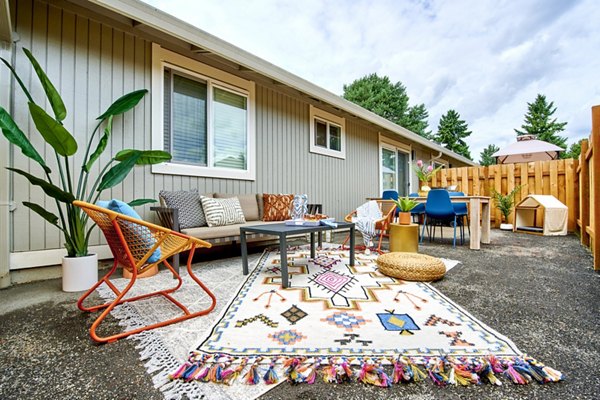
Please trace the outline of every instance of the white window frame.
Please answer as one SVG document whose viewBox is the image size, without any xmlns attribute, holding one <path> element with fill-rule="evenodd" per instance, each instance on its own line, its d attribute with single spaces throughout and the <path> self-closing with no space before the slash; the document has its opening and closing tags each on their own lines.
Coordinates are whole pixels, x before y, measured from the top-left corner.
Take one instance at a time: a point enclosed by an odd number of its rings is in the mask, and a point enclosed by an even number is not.
<svg viewBox="0 0 600 400">
<path fill-rule="evenodd" d="M 383 160 L 382 153 L 384 147 L 389 150 L 393 150 L 396 152 L 400 151 L 404 153 L 408 154 L 409 172 L 408 170 L 409 191 L 415 191 L 413 185 L 413 176 L 414 172 L 413 167 L 412 150 L 412 146 L 392 139 L 387 137 L 383 135 L 379 131 L 379 154 L 378 156 L 379 190 L 381 194 L 383 191 L 383 181 L 382 164 Z M 397 164 L 396 166 L 396 175 L 397 173 Z"/>
<path fill-rule="evenodd" d="M 207 131 L 208 151 L 207 158 L 208 166 L 193 165 L 173 162 L 168 162 L 152 165 L 152 173 L 163 174 L 246 180 L 256 180 L 256 151 L 255 106 L 255 83 L 236 76 L 165 49 L 153 42 L 152 49 L 152 149 L 163 150 L 164 136 L 164 97 L 165 93 L 164 82 L 164 71 L 166 67 L 206 82 L 207 86 L 207 110 L 208 122 Z M 211 167 L 213 158 L 212 150 L 213 134 L 212 126 L 213 120 L 213 92 L 214 88 L 226 90 L 247 97 L 247 158 L 246 170 L 239 170 L 215 167 Z"/>
<path fill-rule="evenodd" d="M 346 159 L 346 130 L 345 119 L 310 105 L 310 109 L 309 113 L 310 117 L 310 141 L 309 152 L 341 159 Z M 315 129 L 315 122 L 316 120 L 327 123 L 327 148 L 319 146 L 315 143 L 315 138 L 316 134 Z M 340 127 L 341 136 L 340 139 L 340 151 L 329 149 L 329 128 L 330 124 Z"/>
</svg>

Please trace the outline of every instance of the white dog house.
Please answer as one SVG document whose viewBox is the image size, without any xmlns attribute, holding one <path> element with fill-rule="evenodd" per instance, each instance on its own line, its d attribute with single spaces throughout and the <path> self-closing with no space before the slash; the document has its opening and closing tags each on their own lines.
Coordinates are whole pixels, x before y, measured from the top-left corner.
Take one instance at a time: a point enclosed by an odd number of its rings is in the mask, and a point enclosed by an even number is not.
<svg viewBox="0 0 600 400">
<path fill-rule="evenodd" d="M 513 230 L 522 232 L 535 233 L 548 236 L 567 235 L 568 207 L 553 196 L 549 195 L 529 195 L 516 205 L 515 210 L 515 221 Z"/>
</svg>

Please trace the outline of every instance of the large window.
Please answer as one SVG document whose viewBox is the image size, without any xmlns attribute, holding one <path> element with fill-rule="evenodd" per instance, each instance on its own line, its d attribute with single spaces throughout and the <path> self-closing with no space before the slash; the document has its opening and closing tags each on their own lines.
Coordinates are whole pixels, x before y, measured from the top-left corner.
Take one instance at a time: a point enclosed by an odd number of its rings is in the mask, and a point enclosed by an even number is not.
<svg viewBox="0 0 600 400">
<path fill-rule="evenodd" d="M 162 148 L 172 154 L 172 160 L 168 163 L 153 166 L 153 172 L 183 175 L 255 180 L 254 155 L 254 120 L 253 113 L 254 85 L 250 82 L 163 49 L 154 44 L 153 51 L 153 146 Z"/>
<path fill-rule="evenodd" d="M 339 117 L 314 107 L 310 105 L 310 150 L 311 152 L 333 157 L 341 158 L 345 158 L 345 122 L 344 118 Z"/>
</svg>

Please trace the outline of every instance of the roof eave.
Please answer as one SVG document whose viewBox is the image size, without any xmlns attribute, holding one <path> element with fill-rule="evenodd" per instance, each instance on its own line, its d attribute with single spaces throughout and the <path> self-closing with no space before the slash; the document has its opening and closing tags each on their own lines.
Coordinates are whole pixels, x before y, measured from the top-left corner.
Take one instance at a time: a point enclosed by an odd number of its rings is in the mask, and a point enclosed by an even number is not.
<svg viewBox="0 0 600 400">
<path fill-rule="evenodd" d="M 420 136 L 345 99 L 258 57 L 171 15 L 138 0 L 87 0 L 98 5 L 169 35 L 209 51 L 244 67 L 255 71 L 265 76 L 317 99 L 376 125 L 395 134 L 405 137 L 434 151 L 444 154 L 468 165 L 478 165 L 472 161 Z"/>
</svg>

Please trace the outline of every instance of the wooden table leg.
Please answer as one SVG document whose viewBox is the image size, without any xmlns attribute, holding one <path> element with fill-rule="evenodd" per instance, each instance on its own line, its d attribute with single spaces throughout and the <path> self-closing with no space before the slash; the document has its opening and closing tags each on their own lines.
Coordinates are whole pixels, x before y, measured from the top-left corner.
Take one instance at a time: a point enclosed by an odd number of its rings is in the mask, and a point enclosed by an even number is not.
<svg viewBox="0 0 600 400">
<path fill-rule="evenodd" d="M 481 226 L 480 225 L 481 212 L 480 207 L 480 200 L 475 198 L 476 199 L 470 199 L 470 249 L 474 249 L 479 250 L 480 248 Z"/>
<path fill-rule="evenodd" d="M 282 288 L 288 288 L 289 284 L 288 268 L 287 263 L 287 248 L 286 235 L 281 233 L 280 238 L 280 262 L 281 270 L 282 284 Z"/>
<path fill-rule="evenodd" d="M 491 214 L 490 205 L 489 201 L 481 204 L 482 208 L 481 213 L 482 211 L 482 225 L 481 242 L 486 244 L 490 244 Z"/>
</svg>

